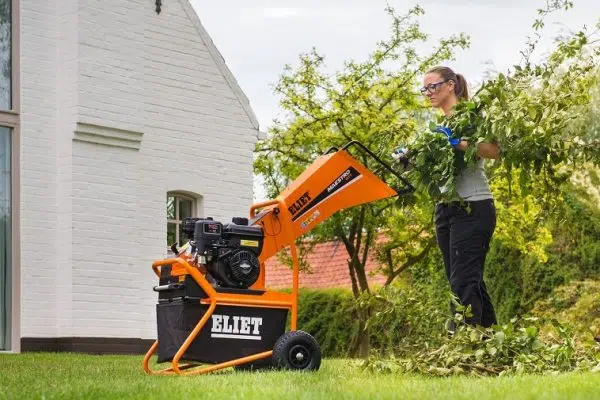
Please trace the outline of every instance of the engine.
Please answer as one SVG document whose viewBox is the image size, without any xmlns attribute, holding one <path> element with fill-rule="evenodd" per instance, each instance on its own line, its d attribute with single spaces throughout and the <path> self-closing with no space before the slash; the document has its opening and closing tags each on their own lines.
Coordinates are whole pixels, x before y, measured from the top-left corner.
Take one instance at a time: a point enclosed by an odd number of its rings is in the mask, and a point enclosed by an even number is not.
<svg viewBox="0 0 600 400">
<path fill-rule="evenodd" d="M 232 223 L 223 224 L 210 218 L 186 218 L 183 222 L 183 232 L 190 241 L 191 251 L 197 263 L 203 265 L 207 273 L 207 277 L 212 284 L 220 287 L 246 289 L 251 286 L 257 281 L 260 271 L 260 264 L 258 258 L 262 250 L 264 236 L 261 226 L 248 226 L 248 219 L 237 217 L 232 219 Z"/>
</svg>

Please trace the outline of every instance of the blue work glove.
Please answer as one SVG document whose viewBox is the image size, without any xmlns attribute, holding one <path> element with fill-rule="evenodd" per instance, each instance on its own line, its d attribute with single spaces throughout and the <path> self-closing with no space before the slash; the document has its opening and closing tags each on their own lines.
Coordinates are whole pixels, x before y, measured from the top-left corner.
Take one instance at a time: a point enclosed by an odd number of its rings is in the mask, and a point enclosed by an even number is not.
<svg viewBox="0 0 600 400">
<path fill-rule="evenodd" d="M 437 132 L 445 134 L 448 138 L 449 143 L 450 143 L 453 148 L 462 141 L 458 138 L 452 138 L 452 131 L 449 127 L 437 126 L 434 132 Z"/>
</svg>

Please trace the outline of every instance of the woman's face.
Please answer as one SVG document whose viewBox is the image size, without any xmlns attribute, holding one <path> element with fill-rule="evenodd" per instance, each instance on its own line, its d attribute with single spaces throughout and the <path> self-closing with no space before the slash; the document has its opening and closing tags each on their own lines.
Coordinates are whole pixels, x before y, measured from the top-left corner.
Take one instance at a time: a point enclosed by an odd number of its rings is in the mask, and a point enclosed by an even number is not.
<svg viewBox="0 0 600 400">
<path fill-rule="evenodd" d="M 451 101 L 455 97 L 454 88 L 454 81 L 446 81 L 439 73 L 429 73 L 424 76 L 423 89 L 422 88 L 423 93 L 429 100 L 433 107 L 439 107 Z"/>
</svg>

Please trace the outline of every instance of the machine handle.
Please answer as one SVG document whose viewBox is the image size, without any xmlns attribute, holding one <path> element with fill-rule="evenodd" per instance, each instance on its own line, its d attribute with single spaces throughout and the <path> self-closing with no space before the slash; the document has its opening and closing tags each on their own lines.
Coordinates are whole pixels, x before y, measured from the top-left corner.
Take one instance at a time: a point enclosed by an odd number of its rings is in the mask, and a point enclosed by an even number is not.
<svg viewBox="0 0 600 400">
<path fill-rule="evenodd" d="M 152 268 L 157 277 L 161 278 L 161 267 L 166 265 L 170 265 L 176 262 L 177 259 L 172 258 L 170 259 L 164 259 L 156 261 L 152 264 Z"/>
<path fill-rule="evenodd" d="M 185 288 L 185 284 L 177 283 L 171 283 L 171 284 L 155 286 L 153 287 L 153 291 L 158 292 L 168 291 L 179 290 Z"/>
<path fill-rule="evenodd" d="M 269 200 L 252 205 L 250 209 L 250 216 L 255 218 L 256 214 L 256 210 L 259 209 L 263 208 L 270 205 L 277 204 L 279 203 L 279 200 L 275 199 L 271 200 Z"/>
<path fill-rule="evenodd" d="M 346 151 L 350 147 L 355 145 L 359 147 L 381 165 L 382 167 L 390 172 L 404 183 L 407 187 L 400 189 L 393 187 L 394 191 L 399 195 L 407 194 L 415 190 L 414 186 L 405 178 L 401 174 L 395 170 L 388 164 L 382 160 L 380 158 L 364 145 L 358 141 L 352 140 L 342 147 L 342 150 Z M 324 154 L 327 154 L 333 151 L 337 151 L 340 150 L 336 147 L 332 147 Z"/>
</svg>

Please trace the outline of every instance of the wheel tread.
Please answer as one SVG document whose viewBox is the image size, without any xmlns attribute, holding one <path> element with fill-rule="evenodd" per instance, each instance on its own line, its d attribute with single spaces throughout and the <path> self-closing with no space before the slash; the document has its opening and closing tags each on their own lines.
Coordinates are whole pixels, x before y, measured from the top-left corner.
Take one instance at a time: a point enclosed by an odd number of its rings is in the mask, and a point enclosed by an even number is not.
<svg viewBox="0 0 600 400">
<path fill-rule="evenodd" d="M 282 368 L 294 369 L 291 368 L 287 359 L 287 353 L 286 348 L 298 340 L 304 341 L 311 349 L 311 356 L 314 360 L 309 363 L 310 368 L 306 368 L 305 370 L 318 370 L 321 362 L 321 356 L 320 347 L 314 337 L 306 332 L 298 330 L 294 331 L 290 331 L 285 333 L 277 340 L 273 349 L 273 365 L 278 368 Z"/>
</svg>

